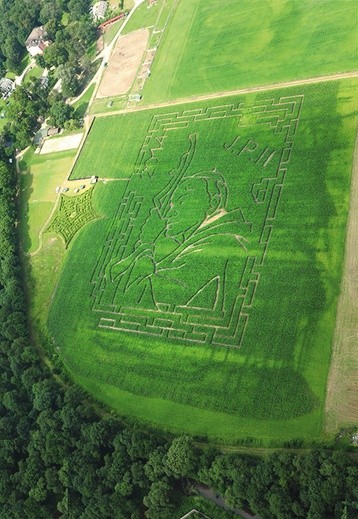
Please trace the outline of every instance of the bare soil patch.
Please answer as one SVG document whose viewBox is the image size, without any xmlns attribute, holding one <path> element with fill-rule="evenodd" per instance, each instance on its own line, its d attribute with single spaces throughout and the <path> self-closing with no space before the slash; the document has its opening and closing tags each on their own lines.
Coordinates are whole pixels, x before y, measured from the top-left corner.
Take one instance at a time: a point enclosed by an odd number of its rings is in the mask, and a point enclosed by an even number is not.
<svg viewBox="0 0 358 519">
<path fill-rule="evenodd" d="M 76 134 L 63 137 L 59 137 L 54 139 L 45 140 L 45 141 L 41 149 L 40 154 L 43 154 L 75 149 L 79 147 L 81 140 L 83 136 L 83 132 L 78 134 Z"/>
<path fill-rule="evenodd" d="M 130 88 L 135 78 L 140 65 L 149 40 L 149 33 L 148 29 L 141 29 L 119 38 L 112 53 L 107 67 L 103 75 L 99 89 L 98 88 L 97 98 L 101 98 L 125 94 Z"/>
<path fill-rule="evenodd" d="M 326 429 L 331 432 L 335 431 L 341 426 L 358 423 L 358 231 L 358 135 L 357 137 L 354 154 L 352 174 L 350 207 L 346 243 L 345 261 L 341 291 L 338 307 L 336 326 L 331 366 L 328 382 L 326 404 Z"/>
</svg>

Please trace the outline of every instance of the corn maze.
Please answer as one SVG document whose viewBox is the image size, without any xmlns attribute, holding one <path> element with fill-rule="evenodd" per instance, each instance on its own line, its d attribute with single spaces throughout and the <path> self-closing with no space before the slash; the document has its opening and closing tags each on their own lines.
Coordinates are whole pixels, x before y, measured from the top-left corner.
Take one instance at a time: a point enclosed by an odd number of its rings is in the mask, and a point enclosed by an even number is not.
<svg viewBox="0 0 358 519">
<path fill-rule="evenodd" d="M 83 226 L 99 217 L 92 206 L 92 199 L 93 187 L 76 196 L 67 196 L 62 194 L 60 198 L 60 203 L 49 226 L 46 230 L 46 232 L 54 232 L 62 237 L 67 248 L 74 237 Z"/>
<path fill-rule="evenodd" d="M 119 201 L 116 215 L 109 224 L 107 235 L 92 276 L 92 310 L 98 317 L 98 327 L 112 330 L 152 336 L 191 343 L 238 347 L 242 345 L 273 229 L 303 103 L 303 95 L 265 99 L 247 106 L 240 102 L 154 115 L 151 120 L 123 198 Z"/>
</svg>

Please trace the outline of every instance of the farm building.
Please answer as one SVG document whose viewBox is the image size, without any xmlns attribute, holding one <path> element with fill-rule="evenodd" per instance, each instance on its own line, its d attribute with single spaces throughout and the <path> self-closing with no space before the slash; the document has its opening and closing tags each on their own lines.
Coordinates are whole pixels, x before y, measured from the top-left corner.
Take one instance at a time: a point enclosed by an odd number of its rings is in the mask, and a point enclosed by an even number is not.
<svg viewBox="0 0 358 519">
<path fill-rule="evenodd" d="M 3 99 L 7 99 L 11 94 L 13 90 L 15 85 L 13 81 L 7 78 L 4 78 L 0 79 L 0 97 Z"/>
<path fill-rule="evenodd" d="M 130 101 L 134 101 L 139 102 L 141 100 L 142 96 L 141 94 L 137 93 L 135 94 L 130 95 L 129 100 Z"/>
<path fill-rule="evenodd" d="M 92 14 L 92 15 L 95 21 L 100 20 L 105 18 L 105 14 L 107 10 L 108 6 L 107 2 L 103 0 L 101 0 L 92 6 L 91 10 Z"/>
<path fill-rule="evenodd" d="M 49 137 L 54 135 L 58 135 L 60 132 L 60 128 L 56 127 L 52 127 L 48 128 L 47 132 L 47 136 Z"/>
<path fill-rule="evenodd" d="M 39 26 L 41 27 L 34 28 L 25 42 L 26 48 L 29 53 L 32 57 L 43 54 L 44 50 L 51 43 L 47 38 L 47 34 L 43 26 Z"/>
<path fill-rule="evenodd" d="M 38 81 L 40 81 L 39 82 L 41 89 L 45 89 L 47 88 L 49 83 L 49 79 L 48 76 L 41 76 Z"/>
</svg>

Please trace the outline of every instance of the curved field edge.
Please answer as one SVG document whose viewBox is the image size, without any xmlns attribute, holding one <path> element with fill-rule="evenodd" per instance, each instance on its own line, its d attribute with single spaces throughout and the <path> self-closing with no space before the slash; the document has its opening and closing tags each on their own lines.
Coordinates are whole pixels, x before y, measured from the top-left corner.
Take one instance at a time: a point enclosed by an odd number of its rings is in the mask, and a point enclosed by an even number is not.
<svg viewBox="0 0 358 519">
<path fill-rule="evenodd" d="M 321 434 L 326 379 L 329 363 L 343 253 L 345 223 L 347 212 L 351 153 L 353 145 L 352 89 L 354 81 L 345 81 L 330 86 L 322 85 L 304 89 L 309 108 L 306 114 L 308 126 L 302 134 L 306 146 L 313 142 L 307 163 L 308 150 L 304 146 L 299 155 L 302 165 L 295 168 L 294 174 L 299 176 L 301 168 L 309 168 L 317 154 L 324 158 L 322 163 L 317 162 L 316 167 L 324 168 L 321 174 L 327 183 L 327 189 L 336 209 L 330 212 L 330 221 L 321 237 L 316 236 L 316 252 L 327 298 L 325 310 L 313 328 L 309 320 L 294 321 L 299 329 L 285 331 L 288 341 L 293 332 L 296 337 L 295 355 L 299 366 L 320 404 L 313 412 L 292 420 L 251 419 L 242 415 L 239 420 L 231 414 L 205 409 L 205 401 L 221 379 L 215 364 L 207 371 L 210 355 L 222 363 L 225 350 L 217 349 L 183 348 L 173 344 L 168 348 L 159 343 L 133 340 L 125 334 L 104 333 L 95 328 L 89 317 L 89 287 L 82 282 L 86 271 L 91 269 L 91 257 L 94 253 L 93 238 L 104 232 L 103 221 L 91 224 L 71 246 L 50 318 L 50 329 L 63 360 L 78 381 L 83 383 L 87 390 L 122 413 L 150 421 L 156 426 L 185 431 L 187 427 L 199 434 L 213 436 L 213 431 L 222 430 L 217 436 L 229 442 L 249 435 L 269 440 L 278 436 L 283 440 L 296 437 L 315 438 Z M 106 190 L 109 186 L 99 186 L 97 205 L 106 210 L 109 219 L 115 209 L 109 200 L 122 196 L 123 182 L 113 182 L 110 195 Z M 222 381 L 220 395 L 211 394 L 211 408 L 235 397 L 229 371 Z M 230 351 L 229 355 L 237 365 L 255 365 L 258 370 L 254 378 L 258 384 L 260 369 L 266 365 L 263 359 L 244 359 L 240 353 Z M 195 391 L 200 387 L 198 405 L 180 404 L 180 391 Z M 268 410 L 271 387 L 265 387 L 265 377 L 257 387 L 257 396 L 267 392 L 261 403 L 261 414 Z M 297 211 L 296 220 L 304 217 L 304 210 L 286 200 L 284 215 Z M 195 407 L 196 425 L 187 425 L 187 413 L 182 410 Z M 165 406 L 155 394 L 176 396 L 173 401 L 167 400 Z M 287 275 L 288 271 L 273 279 L 270 290 Z M 167 362 L 167 383 L 160 372 Z M 203 356 L 207 359 L 198 370 L 197 363 Z M 123 150 L 118 149 L 118 161 L 123 160 Z M 157 349 L 157 359 L 153 362 L 151 351 Z M 250 387 L 249 369 L 244 382 Z M 127 122 L 118 117 L 119 128 Z M 328 139 L 322 146 L 322 131 Z M 280 92 L 283 94 L 297 92 L 293 89 Z M 81 301 L 80 306 L 75 294 L 77 290 Z M 271 372 L 271 378 L 277 376 L 280 372 Z M 339 225 L 333 223 L 338 213 Z M 179 349 L 182 354 L 171 358 Z M 307 93 L 312 95 L 311 105 Z M 196 359 L 192 367 L 190 358 Z M 190 375 L 190 384 L 185 383 Z M 235 421 L 238 426 L 231 429 Z M 137 405 L 142 398 L 143 405 Z M 289 407 L 288 400 L 283 407 Z M 131 400 L 127 393 L 134 395 Z M 252 400 L 253 407 L 258 403 Z"/>
<path fill-rule="evenodd" d="M 356 70 L 356 6 L 354 0 L 349 0 L 339 3 L 333 1 L 319 2 L 307 0 L 298 3 L 276 0 L 266 2 L 246 0 L 238 3 L 234 0 L 223 3 L 218 0 L 200 0 L 196 3 L 189 0 L 180 0 L 174 15 L 165 30 L 151 69 L 151 77 L 146 81 L 143 92 L 143 102 L 150 103 L 237 88 L 262 85 Z M 336 44 L 338 38 L 341 45 Z"/>
</svg>

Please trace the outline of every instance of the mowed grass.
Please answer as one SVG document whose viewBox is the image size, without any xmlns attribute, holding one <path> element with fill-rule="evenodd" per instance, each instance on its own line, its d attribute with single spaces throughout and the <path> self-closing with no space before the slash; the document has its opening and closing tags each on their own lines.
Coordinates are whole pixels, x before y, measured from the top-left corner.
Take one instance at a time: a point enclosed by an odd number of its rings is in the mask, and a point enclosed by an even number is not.
<svg viewBox="0 0 358 519">
<path fill-rule="evenodd" d="M 82 118 L 84 117 L 87 111 L 88 107 L 90 101 L 94 91 L 95 86 L 93 83 L 86 91 L 73 105 L 74 110 L 75 108 L 76 115 L 77 115 Z"/>
<path fill-rule="evenodd" d="M 35 155 L 32 148 L 25 155 L 20 162 L 20 169 L 22 173 L 20 177 L 20 211 L 23 216 L 20 221 L 20 227 L 21 241 L 24 252 L 32 252 L 36 250 L 40 244 L 39 239 L 40 233 L 50 216 L 53 207 L 58 196 L 55 192 L 56 186 L 60 186 L 67 177 L 76 152 L 76 150 L 44 155 Z"/>
<path fill-rule="evenodd" d="M 209 0 L 181 0 L 165 32 L 153 64 L 151 77 L 147 80 L 144 89 L 143 101 L 147 103 L 185 97 L 191 95 L 227 90 L 256 85 L 262 85 L 354 70 L 357 68 L 357 33 L 356 29 L 357 9 L 355 0 L 328 1 L 304 0 L 298 2 L 275 0 L 264 2 L 260 0 L 229 1 Z"/>
<path fill-rule="evenodd" d="M 202 345 L 98 328 L 99 315 L 92 311 L 92 273 L 106 243 L 105 238 L 126 190 L 126 182 L 115 181 L 95 186 L 93 199 L 95 210 L 105 217 L 87 225 L 70 246 L 49 315 L 49 330 L 71 375 L 93 395 L 123 415 L 131 416 L 167 430 L 208 437 L 230 443 L 246 437 L 254 437 L 265 442 L 280 442 L 298 437 L 309 440 L 322 438 L 326 385 L 340 284 L 348 208 L 352 153 L 355 133 L 354 92 L 357 83 L 352 80 L 287 89 L 275 92 L 275 97 L 304 94 L 304 102 L 293 151 L 268 250 L 241 349 Z M 192 171 L 212 171 L 214 164 L 228 169 L 229 197 L 245 185 L 245 177 L 254 173 L 248 160 L 246 172 L 231 154 L 224 155 L 221 143 L 230 141 L 236 131 L 249 132 L 247 128 L 236 126 L 237 119 L 228 119 L 178 130 L 169 137 L 158 167 L 169 172 L 186 149 L 186 136 L 194 129 L 200 144 Z M 77 167 L 102 157 L 101 171 L 114 178 L 128 178 L 154 111 L 97 119 L 90 134 L 92 159 L 83 152 Z M 237 98 L 226 98 L 224 102 L 251 103 L 268 98 L 267 94 L 251 94 Z M 258 142 L 266 136 L 263 127 L 251 128 L 251 138 Z M 245 198 L 242 189 L 240 203 L 245 211 L 249 210 L 249 197 Z M 185 107 L 195 109 L 209 105 L 199 102 Z M 147 184 L 148 200 L 156 179 Z M 210 107 L 224 103 L 223 99 L 210 102 Z"/>
<path fill-rule="evenodd" d="M 134 13 L 129 21 L 123 30 L 122 34 L 126 34 L 144 27 L 150 27 L 154 26 L 157 20 L 160 15 L 163 5 L 167 3 L 172 3 L 174 0 L 158 0 L 155 4 L 148 8 L 148 3 L 144 2 L 137 7 Z"/>
<path fill-rule="evenodd" d="M 104 43 L 107 44 L 107 45 L 112 42 L 113 39 L 117 33 L 117 32 L 123 23 L 125 21 L 122 19 L 112 24 L 105 30 L 103 37 L 104 41 Z"/>
</svg>

